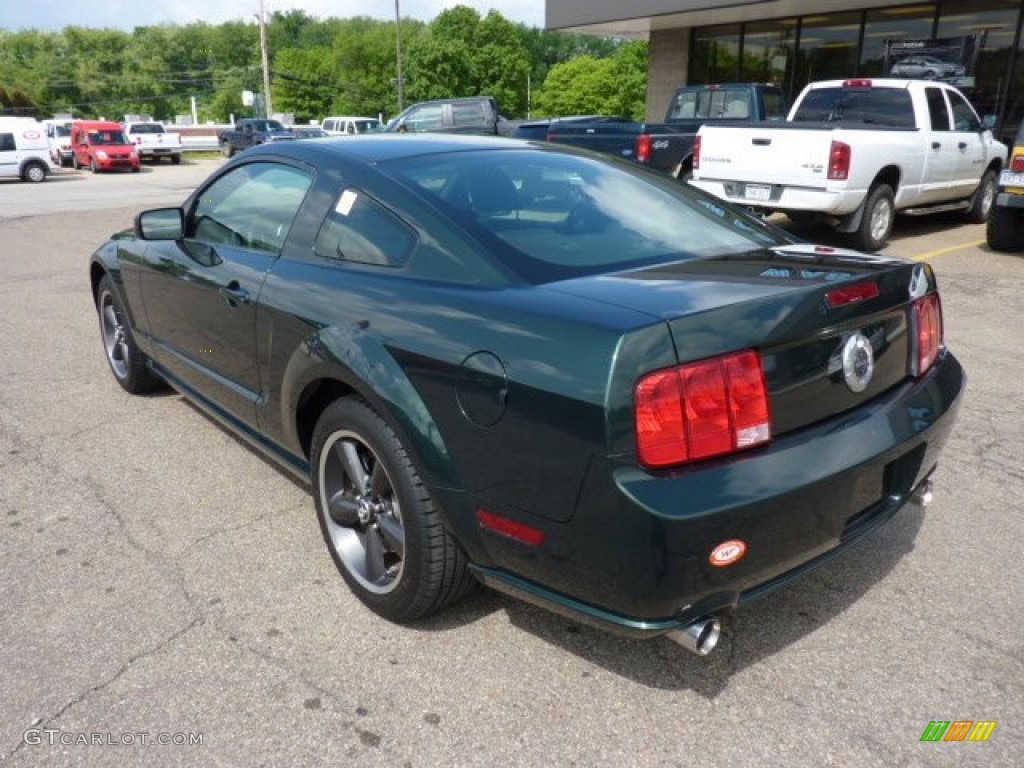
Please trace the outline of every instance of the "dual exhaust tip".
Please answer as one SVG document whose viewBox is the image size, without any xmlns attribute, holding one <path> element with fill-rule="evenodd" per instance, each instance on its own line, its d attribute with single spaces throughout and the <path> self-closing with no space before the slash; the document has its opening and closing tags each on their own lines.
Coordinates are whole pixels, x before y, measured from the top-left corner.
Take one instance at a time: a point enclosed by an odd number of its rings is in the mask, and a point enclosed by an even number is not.
<svg viewBox="0 0 1024 768">
<path fill-rule="evenodd" d="M 674 630 L 667 633 L 668 637 L 676 643 L 699 656 L 706 656 L 717 646 L 721 633 L 721 627 L 719 619 L 715 617 L 707 617 L 698 620 L 683 628 Z M 910 501 L 923 507 L 929 506 L 933 499 L 933 484 L 931 480 L 925 480 L 914 491 L 911 496 Z"/>
<path fill-rule="evenodd" d="M 715 648 L 720 638 L 721 628 L 719 619 L 715 617 L 701 619 L 681 629 L 673 630 L 667 633 L 668 637 L 675 642 L 698 656 L 706 656 Z"/>
</svg>

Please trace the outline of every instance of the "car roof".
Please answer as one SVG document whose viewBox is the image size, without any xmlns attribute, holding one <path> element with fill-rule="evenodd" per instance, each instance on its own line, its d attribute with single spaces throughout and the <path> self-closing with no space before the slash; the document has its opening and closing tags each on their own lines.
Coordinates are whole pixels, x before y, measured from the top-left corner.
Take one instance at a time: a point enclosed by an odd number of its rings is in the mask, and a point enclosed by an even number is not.
<svg viewBox="0 0 1024 768">
<path fill-rule="evenodd" d="M 497 137 L 453 134 L 361 134 L 351 137 L 335 137 L 308 144 L 296 142 L 262 144 L 245 151 L 245 157 L 267 154 L 278 154 L 316 164 L 317 160 L 326 160 L 333 156 L 344 157 L 370 164 L 425 155 L 492 149 L 517 149 L 536 145 L 520 140 Z"/>
</svg>

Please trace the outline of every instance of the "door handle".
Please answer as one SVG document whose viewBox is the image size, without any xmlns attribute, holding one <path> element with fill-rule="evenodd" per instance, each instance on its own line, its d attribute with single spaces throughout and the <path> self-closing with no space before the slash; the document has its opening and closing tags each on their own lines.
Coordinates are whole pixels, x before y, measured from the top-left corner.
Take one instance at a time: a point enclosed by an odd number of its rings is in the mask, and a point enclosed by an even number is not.
<svg viewBox="0 0 1024 768">
<path fill-rule="evenodd" d="M 968 144 L 965 142 L 959 142 L 957 147 L 961 150 L 965 150 L 968 148 Z"/>
<path fill-rule="evenodd" d="M 933 141 L 931 144 L 931 148 L 934 150 L 938 150 L 941 149 L 941 143 L 937 141 Z"/>
<path fill-rule="evenodd" d="M 249 303 L 249 292 L 242 288 L 237 281 L 233 281 L 226 286 L 221 287 L 218 292 L 226 301 L 229 306 L 236 308 L 240 305 Z"/>
<path fill-rule="evenodd" d="M 770 146 L 773 141 L 769 138 L 752 138 L 752 144 L 756 146 Z"/>
</svg>

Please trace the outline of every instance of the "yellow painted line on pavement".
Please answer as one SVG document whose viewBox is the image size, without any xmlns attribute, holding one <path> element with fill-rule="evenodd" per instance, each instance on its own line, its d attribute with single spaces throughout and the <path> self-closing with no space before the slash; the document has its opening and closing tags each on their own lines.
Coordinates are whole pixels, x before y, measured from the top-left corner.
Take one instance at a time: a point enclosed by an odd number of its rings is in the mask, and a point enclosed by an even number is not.
<svg viewBox="0 0 1024 768">
<path fill-rule="evenodd" d="M 972 247 L 977 247 L 985 244 L 986 240 L 982 239 L 976 241 L 968 242 L 933 250 L 914 256 L 909 257 L 913 260 L 923 261 L 938 257 L 945 254 Z"/>
</svg>

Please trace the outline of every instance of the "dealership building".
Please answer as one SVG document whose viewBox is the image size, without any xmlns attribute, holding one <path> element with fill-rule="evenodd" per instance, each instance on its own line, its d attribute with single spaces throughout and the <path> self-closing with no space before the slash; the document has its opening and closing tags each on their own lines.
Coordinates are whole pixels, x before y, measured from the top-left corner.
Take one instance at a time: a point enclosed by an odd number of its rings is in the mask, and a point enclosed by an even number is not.
<svg viewBox="0 0 1024 768">
<path fill-rule="evenodd" d="M 1024 0 L 948 0 L 902 3 L 897 0 L 772 0 L 753 2 L 738 0 L 546 0 L 546 28 L 648 40 L 649 44 L 647 119 L 662 120 L 673 91 L 678 85 L 738 81 L 774 82 L 782 85 L 791 100 L 809 81 L 853 77 L 880 77 L 886 73 L 892 50 L 916 45 L 944 51 L 947 59 L 962 55 L 971 77 L 960 84 L 980 113 L 997 115 L 1000 136 L 1008 139 L 1024 117 L 1024 41 L 1022 35 Z"/>
</svg>

